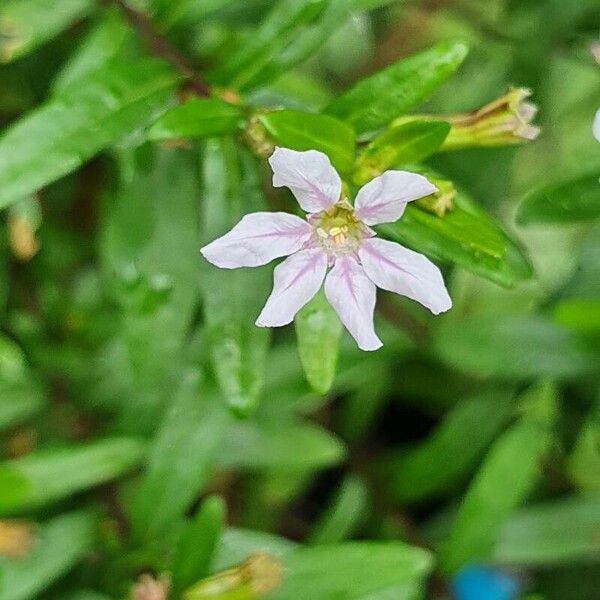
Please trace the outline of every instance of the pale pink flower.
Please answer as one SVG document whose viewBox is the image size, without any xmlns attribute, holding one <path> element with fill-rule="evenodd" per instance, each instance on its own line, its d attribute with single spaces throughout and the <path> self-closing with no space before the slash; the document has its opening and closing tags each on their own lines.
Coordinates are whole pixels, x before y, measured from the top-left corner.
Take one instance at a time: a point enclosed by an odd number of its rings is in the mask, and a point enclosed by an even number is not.
<svg viewBox="0 0 600 600">
<path fill-rule="evenodd" d="M 600 142 L 600 108 L 596 113 L 593 124 L 593 133 L 596 140 Z"/>
<path fill-rule="evenodd" d="M 436 315 L 451 308 L 451 301 L 438 268 L 424 256 L 395 243 L 378 238 L 370 225 L 395 222 L 401 217 L 408 202 L 434 193 L 437 188 L 421 175 L 403 171 L 387 171 L 361 188 L 353 206 L 342 196 L 342 182 L 326 155 L 314 150 L 299 152 L 277 147 L 269 159 L 273 174 L 273 185 L 290 189 L 307 215 L 306 219 L 282 212 L 258 212 L 247 215 L 228 233 L 204 247 L 201 252 L 208 261 L 220 268 L 257 267 L 283 256 L 288 257 L 275 268 L 273 290 L 256 322 L 260 327 L 277 327 L 290 323 L 298 311 L 313 298 L 324 282 L 325 295 L 342 322 L 363 350 L 377 350 L 382 344 L 374 330 L 373 318 L 376 299 L 376 286 L 408 297 L 421 303 Z"/>
</svg>

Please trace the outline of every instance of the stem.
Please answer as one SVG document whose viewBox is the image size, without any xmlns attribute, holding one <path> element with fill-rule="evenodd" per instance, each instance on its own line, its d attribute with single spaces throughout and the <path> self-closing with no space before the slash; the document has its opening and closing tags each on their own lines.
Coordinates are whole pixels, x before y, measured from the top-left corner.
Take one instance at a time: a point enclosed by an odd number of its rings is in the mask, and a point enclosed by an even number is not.
<svg viewBox="0 0 600 600">
<path fill-rule="evenodd" d="M 153 54 L 169 63 L 190 81 L 191 88 L 198 96 L 211 97 L 211 88 L 192 67 L 186 57 L 164 36 L 160 32 L 151 19 L 146 15 L 132 8 L 123 0 L 100 0 L 105 4 L 113 4 L 119 8 L 128 22 L 136 31 L 139 36 Z"/>
</svg>

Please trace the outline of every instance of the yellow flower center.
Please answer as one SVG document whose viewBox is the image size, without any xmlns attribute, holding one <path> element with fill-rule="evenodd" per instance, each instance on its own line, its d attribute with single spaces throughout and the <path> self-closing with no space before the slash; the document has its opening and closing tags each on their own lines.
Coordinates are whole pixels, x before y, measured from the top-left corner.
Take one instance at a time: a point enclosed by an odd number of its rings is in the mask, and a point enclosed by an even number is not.
<svg viewBox="0 0 600 600">
<path fill-rule="evenodd" d="M 328 254 L 337 255 L 345 255 L 350 254 L 356 250 L 363 236 L 361 223 L 355 216 L 352 206 L 343 200 L 330 209 L 321 213 L 318 217 L 315 223 L 315 229 L 319 242 Z"/>
</svg>

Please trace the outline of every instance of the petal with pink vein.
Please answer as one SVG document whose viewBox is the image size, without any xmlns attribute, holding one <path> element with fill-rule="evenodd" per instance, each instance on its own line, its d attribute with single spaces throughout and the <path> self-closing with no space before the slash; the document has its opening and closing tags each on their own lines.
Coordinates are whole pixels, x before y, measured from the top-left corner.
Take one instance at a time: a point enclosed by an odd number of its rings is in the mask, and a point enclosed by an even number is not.
<svg viewBox="0 0 600 600">
<path fill-rule="evenodd" d="M 300 249 L 309 239 L 312 231 L 310 225 L 304 220 L 294 215 L 282 212 L 256 212 L 245 216 L 231 231 L 201 249 L 202 255 L 210 262 L 218 267 L 231 269 L 242 267 L 254 267 L 266 264 L 276 258 L 289 255 Z"/>
<path fill-rule="evenodd" d="M 427 196 L 437 191 L 436 187 L 421 175 L 404 171 L 386 171 L 380 176 L 375 178 L 360 189 L 355 200 L 355 211 L 358 218 L 368 225 L 394 222 L 401 217 L 408 202 Z"/>
<path fill-rule="evenodd" d="M 297 312 L 315 296 L 322 284 L 327 267 L 327 255 L 317 248 L 300 251 L 292 255 L 274 269 L 274 285 L 273 290 L 255 324 L 262 327 L 274 327 L 286 325 L 292 321 Z"/>
<path fill-rule="evenodd" d="M 291 190 L 303 210 L 309 213 L 313 213 L 326 210 L 339 200 L 341 192 L 341 180 L 326 154 L 313 150 L 301 152 L 277 147 L 269 159 L 269 163 L 273 171 L 273 187 L 279 187 L 286 186 Z"/>
<path fill-rule="evenodd" d="M 354 338 L 361 349 L 367 351 L 376 350 L 381 347 L 382 343 L 375 333 L 373 320 L 376 300 L 376 288 L 374 284 L 366 275 L 359 263 L 353 257 L 342 257 L 336 259 L 336 263 L 328 275 L 325 282 L 325 293 L 328 300 L 337 313 L 343 324 Z"/>
<path fill-rule="evenodd" d="M 451 308 L 452 303 L 444 283 L 440 270 L 423 255 L 403 247 L 393 242 L 377 238 L 372 238 L 363 241 L 359 254 L 362 265 L 367 275 L 378 287 L 410 298 L 422 304 L 435 314 L 444 312 Z"/>
</svg>

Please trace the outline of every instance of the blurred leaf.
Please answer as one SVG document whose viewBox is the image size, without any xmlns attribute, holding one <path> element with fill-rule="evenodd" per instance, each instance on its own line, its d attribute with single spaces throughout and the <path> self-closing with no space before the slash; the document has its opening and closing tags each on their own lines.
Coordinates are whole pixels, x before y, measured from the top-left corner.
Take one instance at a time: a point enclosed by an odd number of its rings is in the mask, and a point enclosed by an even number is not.
<svg viewBox="0 0 600 600">
<path fill-rule="evenodd" d="M 345 450 L 341 441 L 330 433 L 314 425 L 277 423 L 270 425 L 259 425 L 248 422 L 236 422 L 228 430 L 224 446 L 218 457 L 219 464 L 226 468 L 252 469 L 307 470 L 317 470 L 337 464 L 344 458 Z"/>
<path fill-rule="evenodd" d="M 327 508 L 310 535 L 308 542 L 312 544 L 330 544 L 340 542 L 351 536 L 354 531 L 361 521 L 365 520 L 368 501 L 367 494 L 367 488 L 361 479 L 355 476 L 348 476 L 340 485 L 331 504 Z"/>
<path fill-rule="evenodd" d="M 600 561 L 600 540 L 598 536 L 600 528 L 600 497 L 596 495 L 565 498 L 534 505 L 521 509 L 511 516 L 501 527 L 493 550 L 492 559 L 496 562 L 527 567 L 545 567 L 567 563 Z"/>
<path fill-rule="evenodd" d="M 342 172 L 349 172 L 353 165 L 355 149 L 355 133 L 348 125 L 330 116 L 289 110 L 281 110 L 260 115 L 260 120 L 274 139 L 280 145 L 297 151 L 316 150 L 323 152 L 328 156 L 335 168 Z"/>
<path fill-rule="evenodd" d="M 549 185 L 528 194 L 524 199 L 519 208 L 518 221 L 524 224 L 537 223 L 567 223 L 591 220 L 600 217 L 600 192 L 599 173 L 595 173 L 571 180 Z"/>
<path fill-rule="evenodd" d="M 172 405 L 165 416 L 157 432 L 149 452 L 146 472 L 139 488 L 132 510 L 133 523 L 138 538 L 145 540 L 162 539 L 182 518 L 204 486 L 214 467 L 214 462 L 229 423 L 229 415 L 211 393 L 206 397 L 201 397 L 198 376 L 192 373 L 185 377 L 175 395 Z"/>
<path fill-rule="evenodd" d="M 0 558 L 0 600 L 26 600 L 37 598 L 39 593 L 74 567 L 93 546 L 95 534 L 93 516 L 87 512 L 80 511 L 57 516 L 41 525 L 36 534 L 37 539 L 33 549 L 27 557 L 14 559 Z"/>
<path fill-rule="evenodd" d="M 157 121 L 149 130 L 148 137 L 152 140 L 159 140 L 175 138 L 187 138 L 219 136 L 234 133 L 242 128 L 245 118 L 243 108 L 215 98 L 206 99 L 202 98 L 194 98 L 170 110 Z"/>
<path fill-rule="evenodd" d="M 206 499 L 198 510 L 193 520 L 186 524 L 178 544 L 172 568 L 172 584 L 173 594 L 177 597 L 186 588 L 208 575 L 209 569 L 224 522 L 226 507 L 224 502 L 220 497 L 212 496 Z"/>
<path fill-rule="evenodd" d="M 139 439 L 122 437 L 120 438 L 108 438 L 78 446 L 40 451 L 21 458 L 6 461 L 0 464 L 0 487 L 3 491 L 0 497 L 0 513 L 9 514 L 34 509 L 67 497 L 116 478 L 138 466 L 144 456 L 145 446 Z M 15 494 L 15 482 L 19 483 Z M 11 493 L 4 494 L 5 490 Z"/>
<path fill-rule="evenodd" d="M 386 170 L 401 165 L 420 162 L 436 151 L 441 145 L 447 136 L 451 127 L 449 123 L 437 121 L 416 120 L 388 129 L 372 140 L 358 157 L 355 166 L 354 182 L 358 185 L 362 185 Z"/>
<path fill-rule="evenodd" d="M 454 199 L 454 208 L 442 217 L 427 211 L 413 204 L 408 205 L 402 218 L 395 223 L 377 227 L 383 236 L 405 245 L 434 259 L 454 263 L 474 273 L 507 287 L 511 287 L 518 283 L 531 277 L 532 271 L 530 264 L 518 245 L 510 239 L 497 223 L 464 194 L 459 192 Z"/>
<path fill-rule="evenodd" d="M 554 308 L 554 318 L 556 322 L 560 324 L 578 331 L 591 333 L 600 332 L 600 298 L 595 300 L 579 299 L 575 299 L 563 300 L 557 303 Z"/>
<path fill-rule="evenodd" d="M 225 401 L 237 413 L 246 415 L 255 408 L 262 385 L 264 367 L 269 338 L 269 330 L 255 326 L 254 322 L 268 293 L 270 275 L 266 269 L 240 269 L 234 272 L 222 270 L 205 263 L 203 289 L 205 302 L 204 311 L 211 351 L 212 364 Z M 254 162 L 246 155 L 238 155 L 238 151 L 229 140 L 223 141 L 212 140 L 206 143 L 204 150 L 204 199 L 202 207 L 202 217 L 204 229 L 204 239 L 208 242 L 227 232 L 243 215 L 260 209 L 265 204 Z"/>
<path fill-rule="evenodd" d="M 570 379 L 592 372 L 597 361 L 591 349 L 587 351 L 582 341 L 571 331 L 553 323 L 542 316 L 532 315 L 484 315 L 464 319 L 458 322 L 444 324 L 434 333 L 433 346 L 438 356 L 446 363 L 463 372 L 483 377 L 493 377 L 505 380 L 520 380 L 541 377 L 550 377 L 558 379 Z"/>
<path fill-rule="evenodd" d="M 381 71 L 361 81 L 348 91 L 337 98 L 327 107 L 326 112 L 351 124 L 359 134 L 368 133 L 386 125 L 394 118 L 410 110 L 425 100 L 447 79 L 454 73 L 466 56 L 468 51 L 467 46 L 462 43 L 441 43 L 416 55 L 401 60 Z"/>
<path fill-rule="evenodd" d="M 25 363 L 25 358 L 20 348 L 7 338 L 0 337 L 0 431 L 15 424 L 25 421 L 42 411 L 46 404 L 45 392 L 36 376 Z"/>
<path fill-rule="evenodd" d="M 529 389 L 522 399 L 524 416 L 495 442 L 465 496 L 451 529 L 448 540 L 444 544 L 441 551 L 442 564 L 446 571 L 453 572 L 471 562 L 484 559 L 488 557 L 502 522 L 526 499 L 538 479 L 541 460 L 548 449 L 551 441 L 551 430 L 556 404 L 555 390 L 549 384 Z"/>
<path fill-rule="evenodd" d="M 213 76 L 217 82 L 241 90 L 248 89 L 261 80 L 262 71 L 267 68 L 275 56 L 282 52 L 299 29 L 316 20 L 326 7 L 328 0 L 278 0 L 260 26 L 239 49 L 226 62 Z"/>
<path fill-rule="evenodd" d="M 568 473 L 571 479 L 580 489 L 587 491 L 600 491 L 600 416 L 598 407 L 595 407 L 593 413 L 584 424 L 579 433 L 571 454 L 568 459 L 567 468 Z"/>
<path fill-rule="evenodd" d="M 441 423 L 426 440 L 418 445 L 399 452 L 397 458 L 389 458 L 385 464 L 386 486 L 393 497 L 399 502 L 403 503 L 420 501 L 426 498 L 437 497 L 453 489 L 467 478 L 490 444 L 505 425 L 514 409 L 509 392 L 488 390 L 462 401 L 449 411 Z"/>
<path fill-rule="evenodd" d="M 311 386 L 317 393 L 324 395 L 329 391 L 333 383 L 335 376 L 342 330 L 342 326 L 335 312 L 326 299 L 323 292 L 320 292 L 304 307 L 297 314 L 294 321 L 297 335 L 298 350 L 306 378 Z"/>
<path fill-rule="evenodd" d="M 129 61 L 118 59 L 79 81 L 77 86 L 71 86 L 39 108 L 11 126 L 0 139 L 0 208 L 31 194 L 42 187 L 75 170 L 86 161 L 133 130 L 144 125 L 165 103 L 178 78 L 161 62 L 151 59 Z"/>
<path fill-rule="evenodd" d="M 296 600 L 300 598 L 343 598 L 347 600 L 366 600 L 375 594 L 396 586 L 416 583 L 424 579 L 431 568 L 431 558 L 427 551 L 398 542 L 379 543 L 371 542 L 348 543 L 301 548 L 284 557 L 283 564 L 286 575 L 280 587 L 269 596 L 276 600 Z M 395 595 L 396 600 L 408 600 L 406 595 Z"/>
<path fill-rule="evenodd" d="M 119 394 L 128 396 L 117 408 L 121 412 L 120 427 L 123 431 L 147 432 L 153 431 L 164 406 L 179 378 L 182 350 L 200 298 L 199 280 L 200 270 L 200 235 L 197 212 L 199 178 L 194 157 L 180 150 L 167 150 L 146 145 L 134 151 L 123 151 L 119 158 L 120 179 L 116 191 L 106 197 L 106 203 L 100 231 L 101 241 L 100 249 L 104 275 L 112 297 L 121 309 L 116 343 L 124 353 L 115 366 L 127 373 L 127 388 Z M 114 379 L 115 374 L 110 370 L 102 376 L 104 381 Z"/>
<path fill-rule="evenodd" d="M 57 35 L 67 28 L 75 21 L 87 15 L 94 6 L 93 0 L 61 0 L 57 3 L 53 0 L 5 0 L 0 8 L 0 63 L 7 63 L 23 56 Z"/>
<path fill-rule="evenodd" d="M 53 91 L 62 92 L 74 82 L 94 72 L 108 64 L 111 60 L 122 54 L 123 48 L 132 38 L 132 31 L 124 20 L 119 9 L 106 11 L 102 18 L 98 20 L 86 34 L 79 46 L 66 62 L 56 77 L 53 83 Z"/>
<path fill-rule="evenodd" d="M 156 17 L 164 28 L 170 28 L 183 21 L 187 25 L 197 24 L 208 16 L 233 2 L 235 0 L 205 0 L 200 3 L 196 0 L 178 0 L 176 3 L 171 0 L 150 0 L 150 4 L 154 10 Z"/>
</svg>

